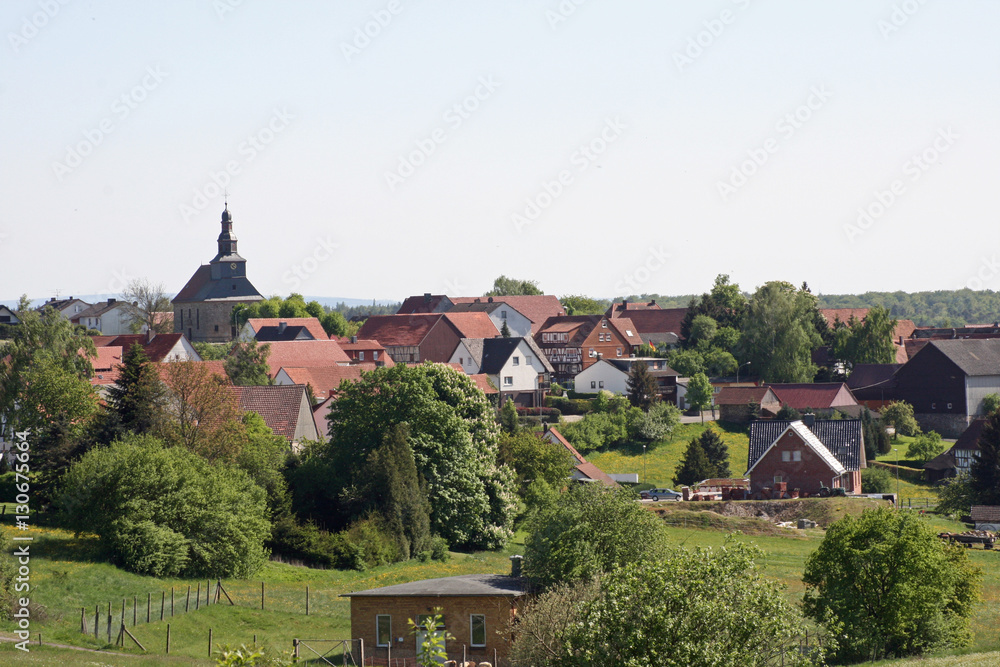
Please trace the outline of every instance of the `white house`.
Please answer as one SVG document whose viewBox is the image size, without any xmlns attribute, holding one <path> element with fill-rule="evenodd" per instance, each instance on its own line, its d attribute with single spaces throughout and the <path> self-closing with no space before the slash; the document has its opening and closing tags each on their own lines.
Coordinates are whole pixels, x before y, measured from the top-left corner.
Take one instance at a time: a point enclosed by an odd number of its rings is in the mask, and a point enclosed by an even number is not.
<svg viewBox="0 0 1000 667">
<path fill-rule="evenodd" d="M 466 303 L 458 303 L 452 306 L 449 312 L 483 312 L 487 314 L 496 327 L 498 331 L 502 331 L 504 324 L 506 324 L 512 337 L 522 337 L 531 336 L 531 329 L 532 321 L 525 315 L 506 302 L 496 300 L 492 297 L 484 297 L 482 301 L 477 301 Z"/>
<path fill-rule="evenodd" d="M 15 312 L 6 306 L 0 304 L 0 324 L 19 324 L 20 320 L 17 316 Z"/>
<path fill-rule="evenodd" d="M 602 390 L 624 395 L 628 393 L 627 383 L 633 363 L 644 363 L 660 387 L 661 397 L 676 404 L 680 387 L 678 373 L 668 367 L 665 359 L 654 357 L 631 357 L 619 359 L 603 359 L 590 366 L 575 376 L 574 386 L 579 393 L 597 393 Z"/>
<path fill-rule="evenodd" d="M 79 314 L 91 307 L 91 304 L 71 296 L 67 299 L 58 299 L 53 297 L 36 309 L 40 311 L 50 307 L 56 310 L 65 318 L 71 320 Z"/>
<path fill-rule="evenodd" d="M 467 375 L 485 374 L 499 390 L 501 403 L 510 397 L 516 404 L 533 407 L 541 404 L 541 392 L 548 391 L 550 374 L 554 371 L 552 366 L 530 336 L 503 338 L 462 338 L 448 362 L 460 365 Z"/>
<path fill-rule="evenodd" d="M 91 329 L 98 330 L 104 335 L 120 335 L 133 333 L 130 327 L 130 320 L 127 308 L 128 304 L 110 297 L 106 302 L 98 303 L 70 316 L 70 321 L 75 324 L 79 324 Z M 143 324 L 140 331 L 145 332 L 147 327 Z"/>
</svg>

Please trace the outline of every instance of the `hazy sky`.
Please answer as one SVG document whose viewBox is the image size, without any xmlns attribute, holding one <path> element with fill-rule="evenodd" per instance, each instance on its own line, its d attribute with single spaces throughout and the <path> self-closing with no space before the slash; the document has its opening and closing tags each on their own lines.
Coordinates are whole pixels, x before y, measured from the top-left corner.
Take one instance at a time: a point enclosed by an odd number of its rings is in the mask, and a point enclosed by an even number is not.
<svg viewBox="0 0 1000 667">
<path fill-rule="evenodd" d="M 175 293 L 215 252 L 225 186 L 249 277 L 261 292 L 394 299 L 417 293 L 478 294 L 500 273 L 537 280 L 548 293 L 607 297 L 636 292 L 679 294 L 706 291 L 717 273 L 728 273 L 748 291 L 767 280 L 807 281 L 816 293 L 1000 287 L 998 196 L 1000 135 L 1000 2 L 892 0 L 827 1 L 727 0 L 704 2 L 602 0 L 362 2 L 4 0 L 0 6 L 0 202 L 0 298 L 118 292 L 126 279 L 143 276 Z"/>
</svg>

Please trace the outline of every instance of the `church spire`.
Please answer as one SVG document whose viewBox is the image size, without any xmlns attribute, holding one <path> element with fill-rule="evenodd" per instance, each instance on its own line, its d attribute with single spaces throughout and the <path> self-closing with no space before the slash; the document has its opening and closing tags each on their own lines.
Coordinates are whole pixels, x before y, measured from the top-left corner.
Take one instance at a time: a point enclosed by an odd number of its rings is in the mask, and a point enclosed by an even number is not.
<svg viewBox="0 0 1000 667">
<path fill-rule="evenodd" d="M 221 232 L 218 238 L 218 256 L 223 257 L 231 255 L 237 255 L 237 239 L 233 233 L 232 228 L 233 226 L 232 217 L 228 209 L 227 201 L 221 219 Z"/>
</svg>

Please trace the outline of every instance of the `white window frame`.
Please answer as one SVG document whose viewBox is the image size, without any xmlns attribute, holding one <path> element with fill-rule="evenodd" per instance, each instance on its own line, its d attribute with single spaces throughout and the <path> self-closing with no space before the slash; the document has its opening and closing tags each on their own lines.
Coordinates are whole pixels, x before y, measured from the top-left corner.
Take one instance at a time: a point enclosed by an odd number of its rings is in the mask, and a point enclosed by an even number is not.
<svg viewBox="0 0 1000 667">
<path fill-rule="evenodd" d="M 381 647 L 387 647 L 391 645 L 392 641 L 392 630 L 391 615 L 387 614 L 376 614 L 376 646 Z M 380 643 L 380 619 L 384 619 L 388 619 L 389 626 L 388 629 L 388 643 Z"/>
<path fill-rule="evenodd" d="M 792 460 L 795 462 L 800 462 L 802 459 L 802 454 L 801 450 L 795 450 L 792 454 Z"/>
<path fill-rule="evenodd" d="M 364 354 L 365 354 L 363 350 L 362 350 L 358 352 L 358 360 L 360 361 L 364 361 Z"/>
<path fill-rule="evenodd" d="M 514 382 L 513 381 L 513 376 L 504 376 L 503 379 L 503 386 L 513 386 Z"/>
<path fill-rule="evenodd" d="M 791 460 L 791 452 L 786 450 L 781 452 L 781 456 L 782 462 L 790 462 Z"/>
<path fill-rule="evenodd" d="M 520 364 L 520 357 L 516 355 L 515 354 L 512 358 L 512 365 L 515 366 L 519 366 Z"/>
<path fill-rule="evenodd" d="M 486 647 L 487 632 L 486 631 L 486 614 L 470 614 L 470 646 L 478 648 Z M 474 629 L 475 627 L 475 620 L 477 617 L 481 618 L 482 626 L 482 643 L 477 643 L 475 639 Z"/>
</svg>

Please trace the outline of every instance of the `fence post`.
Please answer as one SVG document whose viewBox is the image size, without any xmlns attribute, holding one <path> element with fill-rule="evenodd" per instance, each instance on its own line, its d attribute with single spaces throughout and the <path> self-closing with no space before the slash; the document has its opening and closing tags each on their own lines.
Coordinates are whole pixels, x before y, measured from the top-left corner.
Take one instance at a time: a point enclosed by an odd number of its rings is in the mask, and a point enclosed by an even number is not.
<svg viewBox="0 0 1000 667">
<path fill-rule="evenodd" d="M 196 608 L 195 606 L 196 611 L 200 609 L 200 581 L 199 581 L 197 586 L 196 595 Z"/>
<path fill-rule="evenodd" d="M 146 620 L 147 624 L 150 623 L 150 619 L 151 599 L 151 592 L 147 594 L 147 616 Z"/>
<path fill-rule="evenodd" d="M 137 595 L 133 595 L 133 627 L 137 626 Z"/>
<path fill-rule="evenodd" d="M 299 641 L 297 638 L 293 638 L 293 662 L 297 662 L 299 657 Z"/>
<path fill-rule="evenodd" d="M 107 638 L 107 643 L 110 644 L 111 642 L 111 637 L 112 615 L 112 604 L 109 600 L 108 605 L 108 615 Z"/>
<path fill-rule="evenodd" d="M 188 612 L 189 608 L 190 598 L 190 585 L 188 585 L 187 589 L 187 593 L 185 607 L 185 612 Z"/>
<path fill-rule="evenodd" d="M 95 636 L 95 640 L 99 640 L 99 605 L 95 605 L 95 619 L 94 624 Z"/>
<path fill-rule="evenodd" d="M 307 584 L 306 588 L 305 603 L 305 612 L 308 617 L 309 613 L 309 587 Z"/>
<path fill-rule="evenodd" d="M 89 634 L 87 629 L 86 622 L 86 611 L 83 606 L 81 609 L 81 633 L 85 634 Z"/>
<path fill-rule="evenodd" d="M 265 585 L 263 581 L 261 583 L 261 606 L 262 612 L 265 608 Z"/>
<path fill-rule="evenodd" d="M 206 606 L 210 604 L 210 586 L 211 588 L 210 580 L 208 580 L 206 584 Z"/>
<path fill-rule="evenodd" d="M 171 590 L 171 612 L 170 616 L 173 617 L 174 613 L 174 588 L 172 585 Z"/>
<path fill-rule="evenodd" d="M 165 596 L 165 591 L 161 591 L 161 601 L 160 620 L 161 622 L 164 618 Z"/>
<path fill-rule="evenodd" d="M 126 622 L 126 602 L 127 598 L 123 598 L 122 603 L 122 609 L 121 620 L 122 626 L 124 626 Z"/>
<path fill-rule="evenodd" d="M 167 626 L 166 637 L 166 654 L 169 654 L 170 646 L 170 625 L 168 622 Z"/>
<path fill-rule="evenodd" d="M 212 652 L 212 639 L 213 633 L 212 628 L 209 628 L 209 636 L 208 657 L 211 658 Z"/>
<path fill-rule="evenodd" d="M 364 642 L 363 638 L 359 638 L 359 645 L 360 651 L 361 665 L 364 665 Z"/>
</svg>

